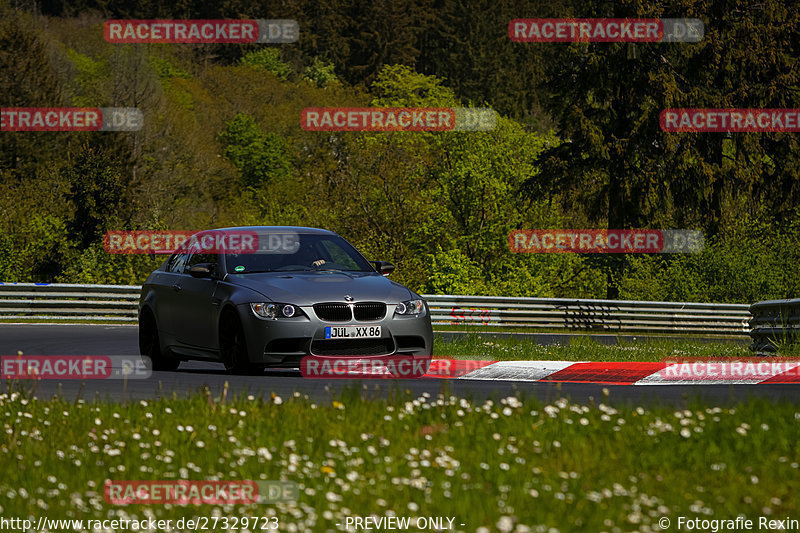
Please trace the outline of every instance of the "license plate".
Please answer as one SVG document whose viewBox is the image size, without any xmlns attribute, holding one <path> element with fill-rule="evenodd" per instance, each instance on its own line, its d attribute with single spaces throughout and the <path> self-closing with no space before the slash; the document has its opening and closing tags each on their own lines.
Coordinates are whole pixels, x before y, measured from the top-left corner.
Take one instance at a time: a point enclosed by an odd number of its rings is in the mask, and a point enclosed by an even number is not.
<svg viewBox="0 0 800 533">
<path fill-rule="evenodd" d="M 330 326 L 325 328 L 325 339 L 352 338 L 377 338 L 381 337 L 381 326 Z"/>
</svg>

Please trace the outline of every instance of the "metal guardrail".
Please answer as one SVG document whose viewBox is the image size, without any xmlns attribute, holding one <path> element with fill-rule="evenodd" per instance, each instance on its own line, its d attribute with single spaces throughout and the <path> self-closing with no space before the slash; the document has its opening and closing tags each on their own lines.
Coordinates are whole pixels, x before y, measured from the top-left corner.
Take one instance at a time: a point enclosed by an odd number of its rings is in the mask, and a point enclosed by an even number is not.
<svg viewBox="0 0 800 533">
<path fill-rule="evenodd" d="M 561 329 L 608 333 L 627 332 L 747 336 L 750 332 L 750 307 L 746 304 L 729 304 L 535 298 L 442 295 L 423 295 L 429 303 L 433 325 L 455 325 L 536 329 Z M 136 322 L 140 286 L 60 284 L 0 283 L 0 320 L 15 319 L 34 319 L 57 322 L 76 321 Z"/>
<path fill-rule="evenodd" d="M 746 304 L 733 304 L 635 301 L 469 296 L 435 295 L 422 295 L 428 300 L 434 325 L 468 324 L 473 325 L 592 331 L 609 333 L 618 332 L 635 332 L 728 335 L 746 336 L 749 332 L 750 307 Z"/>
<path fill-rule="evenodd" d="M 141 286 L 129 285 L 40 284 L 20 283 L 0 283 L 0 319 L 33 319 L 58 322 L 75 321 L 137 322 L 138 303 Z"/>
<path fill-rule="evenodd" d="M 756 352 L 769 353 L 776 353 L 781 344 L 796 342 L 800 336 L 800 299 L 786 299 L 764 301 L 755 303 L 750 306 L 752 316 L 750 323 L 751 328 L 750 335 L 754 341 L 750 348 Z"/>
</svg>

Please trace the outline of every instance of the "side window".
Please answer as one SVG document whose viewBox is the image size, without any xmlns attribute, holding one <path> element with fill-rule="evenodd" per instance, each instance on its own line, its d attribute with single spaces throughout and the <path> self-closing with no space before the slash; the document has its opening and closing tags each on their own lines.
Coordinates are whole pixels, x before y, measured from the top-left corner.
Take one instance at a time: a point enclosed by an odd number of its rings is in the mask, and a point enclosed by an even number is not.
<svg viewBox="0 0 800 533">
<path fill-rule="evenodd" d="M 187 270 L 193 266 L 198 264 L 209 263 L 213 265 L 217 265 L 218 261 L 219 254 L 199 253 L 192 253 L 187 262 L 185 267 Z"/>
<path fill-rule="evenodd" d="M 180 253 L 172 256 L 169 260 L 167 266 L 167 272 L 181 273 L 183 272 L 186 261 L 188 254 L 186 253 Z"/>
</svg>

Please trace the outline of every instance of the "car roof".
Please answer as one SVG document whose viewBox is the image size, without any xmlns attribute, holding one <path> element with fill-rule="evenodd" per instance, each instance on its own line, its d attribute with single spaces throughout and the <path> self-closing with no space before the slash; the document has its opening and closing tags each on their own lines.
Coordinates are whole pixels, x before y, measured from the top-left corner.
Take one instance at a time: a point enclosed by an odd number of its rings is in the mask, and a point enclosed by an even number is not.
<svg viewBox="0 0 800 533">
<path fill-rule="evenodd" d="M 284 233 L 288 231 L 301 234 L 338 235 L 330 230 L 309 227 L 287 226 L 241 226 L 237 227 L 218 228 L 209 231 L 231 231 L 235 230 L 248 231 L 253 231 L 259 233 Z"/>
</svg>

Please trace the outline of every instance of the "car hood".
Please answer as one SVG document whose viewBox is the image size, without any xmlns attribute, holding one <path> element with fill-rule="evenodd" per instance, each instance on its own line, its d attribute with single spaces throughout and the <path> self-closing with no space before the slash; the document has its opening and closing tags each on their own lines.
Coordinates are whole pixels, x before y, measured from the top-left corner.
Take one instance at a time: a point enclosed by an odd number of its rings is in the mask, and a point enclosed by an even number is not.
<svg viewBox="0 0 800 533">
<path fill-rule="evenodd" d="M 413 298 L 413 294 L 409 289 L 382 276 L 368 273 L 325 271 L 317 272 L 295 272 L 239 274 L 228 275 L 226 279 L 230 283 L 248 288 L 261 294 L 271 301 L 307 306 L 322 302 L 345 302 L 345 295 L 350 295 L 354 302 L 365 301 L 378 301 L 388 303 L 395 303 Z"/>
</svg>

